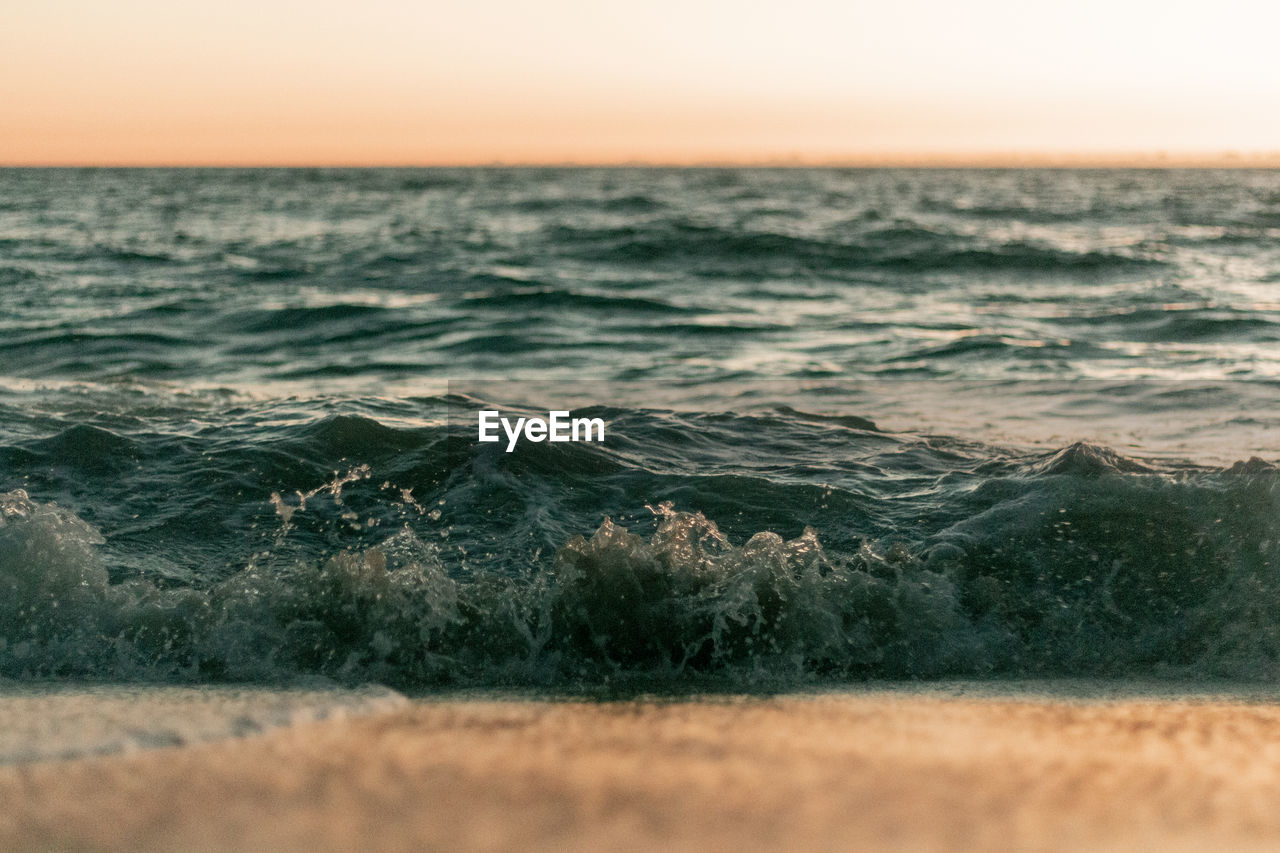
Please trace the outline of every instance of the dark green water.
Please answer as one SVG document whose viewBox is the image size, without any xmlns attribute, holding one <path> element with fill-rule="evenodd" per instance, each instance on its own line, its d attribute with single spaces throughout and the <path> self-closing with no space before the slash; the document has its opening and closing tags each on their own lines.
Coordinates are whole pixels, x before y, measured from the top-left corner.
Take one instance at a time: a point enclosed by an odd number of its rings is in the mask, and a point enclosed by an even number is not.
<svg viewBox="0 0 1280 853">
<path fill-rule="evenodd" d="M 1260 171 L 495 170 L 0 171 L 0 676 L 282 682 L 311 675 L 421 687 L 441 684 L 587 686 L 634 678 L 672 686 L 707 677 L 740 687 L 933 676 L 1062 675 L 1274 679 L 1280 654 L 1280 453 L 1280 173 Z M 608 422 L 604 444 L 523 444 L 514 454 L 475 441 L 475 412 L 487 406 L 529 415 L 566 405 Z"/>
</svg>

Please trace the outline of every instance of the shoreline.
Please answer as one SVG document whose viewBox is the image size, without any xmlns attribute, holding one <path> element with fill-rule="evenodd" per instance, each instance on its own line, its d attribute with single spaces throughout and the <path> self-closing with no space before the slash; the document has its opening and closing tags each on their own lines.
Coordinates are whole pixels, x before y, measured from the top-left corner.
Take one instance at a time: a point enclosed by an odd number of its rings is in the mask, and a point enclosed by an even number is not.
<svg viewBox="0 0 1280 853">
<path fill-rule="evenodd" d="M 1104 684 L 1090 696 L 1077 685 L 1032 682 L 1014 685 L 960 683 L 769 697 L 712 697 L 600 702 L 486 696 L 417 698 L 409 706 L 364 716 L 305 723 L 244 738 L 114 756 L 0 767 L 0 847 L 7 849 L 147 850 L 542 849 L 782 849 L 941 850 L 964 849 L 1274 849 L 1280 842 L 1280 819 L 1273 807 L 1280 790 L 1280 706 L 1266 688 L 1178 695 Z"/>
</svg>

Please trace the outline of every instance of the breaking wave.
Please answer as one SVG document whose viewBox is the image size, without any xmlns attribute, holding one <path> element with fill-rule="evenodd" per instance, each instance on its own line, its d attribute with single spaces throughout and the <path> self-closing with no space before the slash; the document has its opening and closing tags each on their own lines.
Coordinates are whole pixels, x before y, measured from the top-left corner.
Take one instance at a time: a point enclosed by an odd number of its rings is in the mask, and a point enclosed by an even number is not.
<svg viewBox="0 0 1280 853">
<path fill-rule="evenodd" d="M 546 553 L 474 540 L 461 550 L 449 546 L 493 510 L 467 506 L 463 490 L 437 503 L 397 489 L 404 520 L 389 533 L 361 516 L 352 495 L 373 477 L 364 466 L 295 497 L 274 496 L 275 543 L 218 581 L 164 582 L 135 575 L 114 581 L 102 533 L 75 513 L 17 490 L 0 495 L 0 673 L 7 677 L 80 676 L 177 680 L 278 680 L 306 674 L 413 687 L 447 684 L 572 686 L 632 678 L 671 684 L 711 676 L 739 687 L 792 685 L 811 681 L 963 675 L 1162 675 L 1274 679 L 1280 669 L 1280 471 L 1259 459 L 1224 469 L 1169 470 L 1092 445 L 1074 445 L 1055 453 L 986 462 L 960 487 L 945 473 L 928 494 L 881 497 L 897 506 L 890 517 L 852 489 L 828 489 L 824 501 L 840 508 L 844 529 L 805 528 L 791 538 L 766 530 L 735 537 L 701 512 L 682 511 L 665 501 L 627 526 L 605 517 L 594 530 L 562 539 Z M 804 504 L 806 495 L 782 484 L 721 477 L 715 485 L 693 478 L 664 491 L 696 495 L 719 491 L 724 513 L 772 500 L 775 516 L 792 526 L 784 501 Z M 559 483 L 536 456 L 526 456 L 503 474 L 541 490 L 574 489 L 572 473 Z M 306 517 L 328 533 L 325 543 L 285 548 Z M 589 462 L 569 468 L 577 477 L 616 478 L 622 469 Z"/>
</svg>

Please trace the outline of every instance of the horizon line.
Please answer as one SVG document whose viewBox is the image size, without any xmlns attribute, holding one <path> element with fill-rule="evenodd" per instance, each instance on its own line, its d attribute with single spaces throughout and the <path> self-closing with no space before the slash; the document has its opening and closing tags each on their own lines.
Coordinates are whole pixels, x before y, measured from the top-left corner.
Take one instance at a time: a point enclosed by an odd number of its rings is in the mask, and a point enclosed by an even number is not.
<svg viewBox="0 0 1280 853">
<path fill-rule="evenodd" d="M 1166 152 L 1032 152 L 872 154 L 843 157 L 805 157 L 796 155 L 755 157 L 662 158 L 450 159 L 413 161 L 343 160 L 199 160 L 20 161 L 0 162 L 0 169 L 69 169 L 78 168 L 127 169 L 269 169 L 346 169 L 591 168 L 711 169 L 722 168 L 868 169 L 889 168 L 962 169 L 1008 169 L 1031 168 L 1085 169 L 1280 169 L 1280 149 L 1272 151 Z"/>
</svg>

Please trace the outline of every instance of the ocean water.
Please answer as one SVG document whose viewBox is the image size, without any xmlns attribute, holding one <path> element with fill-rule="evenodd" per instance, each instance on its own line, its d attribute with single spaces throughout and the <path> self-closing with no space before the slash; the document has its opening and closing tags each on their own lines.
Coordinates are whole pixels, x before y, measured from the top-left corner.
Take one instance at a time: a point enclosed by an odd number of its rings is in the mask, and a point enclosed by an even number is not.
<svg viewBox="0 0 1280 853">
<path fill-rule="evenodd" d="M 1280 667 L 1280 173 L 1267 171 L 469 169 L 465 170 L 0 170 L 0 678 L 195 683 L 379 682 L 399 688 L 524 686 L 555 691 L 623 682 L 773 687 L 883 679 L 1004 676 L 1275 680 Z M 478 444 L 475 415 L 486 407 L 526 416 L 564 407 L 607 422 L 603 444 Z"/>
</svg>

